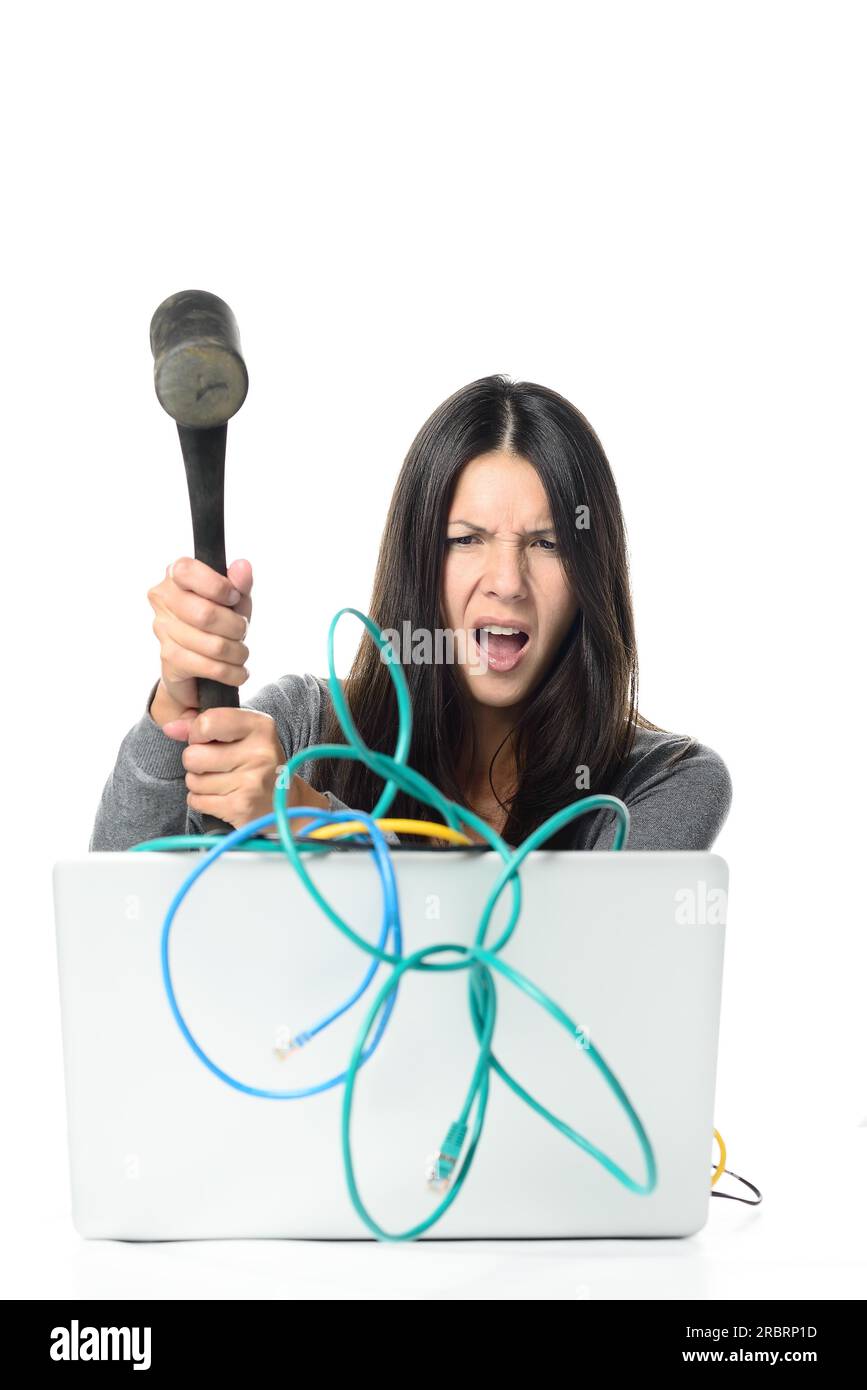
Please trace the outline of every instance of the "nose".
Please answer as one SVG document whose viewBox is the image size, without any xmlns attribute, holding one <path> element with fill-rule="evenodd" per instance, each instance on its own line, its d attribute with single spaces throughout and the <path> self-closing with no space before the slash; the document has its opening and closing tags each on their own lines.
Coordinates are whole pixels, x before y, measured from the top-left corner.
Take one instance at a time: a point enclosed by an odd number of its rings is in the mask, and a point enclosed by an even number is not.
<svg viewBox="0 0 867 1390">
<path fill-rule="evenodd" d="M 498 542 L 490 543 L 486 548 L 486 559 L 485 571 L 482 578 L 482 587 L 485 594 L 504 602 L 514 602 L 526 597 L 526 571 L 523 547 L 518 543 L 512 541 Z"/>
</svg>

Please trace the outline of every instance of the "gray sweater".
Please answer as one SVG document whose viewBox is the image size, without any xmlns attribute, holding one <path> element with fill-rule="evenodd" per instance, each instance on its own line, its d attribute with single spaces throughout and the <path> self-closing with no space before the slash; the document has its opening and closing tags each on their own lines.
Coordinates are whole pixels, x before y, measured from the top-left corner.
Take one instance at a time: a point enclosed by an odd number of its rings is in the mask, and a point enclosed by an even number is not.
<svg viewBox="0 0 867 1390">
<path fill-rule="evenodd" d="M 689 740 L 681 736 L 639 728 L 630 758 L 617 783 L 606 790 L 624 801 L 630 812 L 629 850 L 710 850 L 728 814 L 731 801 L 731 781 L 723 760 L 711 748 L 696 742 L 674 766 L 666 766 L 673 755 L 681 751 Z M 182 756 L 186 743 L 169 738 L 148 712 L 157 687 L 155 681 L 141 716 L 121 741 L 114 768 L 105 783 L 88 847 L 89 851 L 121 851 L 152 837 L 202 833 L 202 815 L 187 807 L 185 773 Z M 330 697 L 326 678 L 289 674 L 264 687 L 241 707 L 264 712 L 273 718 L 287 758 L 319 741 L 320 715 Z M 612 812 L 587 813 L 574 822 L 574 849 L 610 849 L 616 824 Z M 316 764 L 308 761 L 296 768 L 300 775 L 309 777 Z M 345 809 L 345 804 L 328 792 L 331 807 Z"/>
</svg>

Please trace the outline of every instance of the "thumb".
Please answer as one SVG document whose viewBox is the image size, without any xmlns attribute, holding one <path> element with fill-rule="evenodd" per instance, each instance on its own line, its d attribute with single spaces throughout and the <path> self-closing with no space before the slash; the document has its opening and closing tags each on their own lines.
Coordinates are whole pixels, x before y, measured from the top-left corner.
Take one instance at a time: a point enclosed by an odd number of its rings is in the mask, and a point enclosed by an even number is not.
<svg viewBox="0 0 867 1390">
<path fill-rule="evenodd" d="M 252 564 L 246 559 L 237 559 L 232 561 L 227 570 L 227 574 L 236 588 L 240 590 L 242 594 L 249 594 L 252 588 L 253 580 Z"/>
<path fill-rule="evenodd" d="M 177 719 L 166 722 L 162 727 L 162 731 L 170 738 L 180 741 L 187 742 L 189 737 L 190 726 L 198 714 L 199 710 L 191 709 Z"/>
<path fill-rule="evenodd" d="M 253 584 L 252 566 L 247 559 L 236 559 L 227 567 L 227 576 L 242 596 L 234 606 L 235 611 L 250 621 L 252 612 L 252 602 L 251 591 Z"/>
</svg>

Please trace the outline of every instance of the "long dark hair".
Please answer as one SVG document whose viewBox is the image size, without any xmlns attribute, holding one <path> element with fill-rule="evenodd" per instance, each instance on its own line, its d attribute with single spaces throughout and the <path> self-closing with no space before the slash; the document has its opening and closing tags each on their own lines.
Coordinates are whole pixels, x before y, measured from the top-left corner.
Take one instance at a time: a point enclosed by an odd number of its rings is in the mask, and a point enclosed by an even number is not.
<svg viewBox="0 0 867 1390">
<path fill-rule="evenodd" d="M 607 791 L 630 753 L 638 726 L 656 729 L 637 710 L 638 675 L 625 528 L 613 475 L 601 443 L 583 414 L 554 390 L 499 374 L 478 379 L 453 394 L 435 410 L 414 439 L 397 480 L 380 546 L 369 613 L 381 629 L 434 631 L 441 626 L 441 586 L 448 511 L 459 471 L 476 456 L 497 450 L 525 458 L 536 470 L 547 494 L 562 564 L 580 608 L 547 671 L 490 763 L 489 776 L 506 741 L 512 741 L 519 783 L 513 799 L 499 805 L 509 813 L 502 837 L 515 846 L 556 810 L 587 795 Z M 456 761 L 459 750 L 472 745 L 473 727 L 469 702 L 449 664 L 415 664 L 401 651 L 414 712 L 409 762 L 448 797 L 463 804 Z M 372 638 L 364 634 L 343 690 L 358 730 L 371 749 L 392 753 L 397 739 L 397 704 L 387 669 Z M 312 780 L 319 790 L 329 789 L 350 807 L 370 811 L 381 793 L 383 782 L 360 762 L 315 762 Z M 431 819 L 432 809 L 399 792 L 387 814 Z M 324 707 L 319 742 L 346 742 L 329 699 Z M 575 839 L 574 822 L 548 841 L 547 848 L 566 848 Z M 576 529 L 577 507 L 589 508 L 587 529 Z M 587 789 L 575 790 L 577 768 L 588 768 Z"/>
</svg>

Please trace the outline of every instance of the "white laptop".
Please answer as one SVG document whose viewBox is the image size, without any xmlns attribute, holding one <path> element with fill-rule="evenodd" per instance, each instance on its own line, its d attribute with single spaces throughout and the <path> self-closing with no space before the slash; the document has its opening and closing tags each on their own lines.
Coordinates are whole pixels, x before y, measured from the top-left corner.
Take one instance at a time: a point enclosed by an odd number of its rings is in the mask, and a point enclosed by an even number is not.
<svg viewBox="0 0 867 1390">
<path fill-rule="evenodd" d="M 483 1132 L 463 1187 L 443 1217 L 420 1238 L 676 1237 L 701 1230 L 709 1208 L 728 867 L 722 857 L 704 852 L 593 852 L 540 850 L 522 864 L 523 909 L 501 957 L 550 995 L 579 1026 L 575 1038 L 499 974 L 493 1054 L 525 1089 L 643 1185 L 646 1173 L 639 1137 L 585 1047 L 589 1038 L 613 1071 L 643 1123 L 656 1159 L 659 1180 L 651 1195 L 635 1194 L 532 1110 L 493 1072 Z M 170 1011 L 161 972 L 160 943 L 166 908 L 203 852 L 95 852 L 54 864 L 54 884 L 74 1225 L 82 1237 L 151 1240 L 240 1237 L 375 1239 L 349 1199 L 341 1145 L 342 1085 L 299 1100 L 252 1097 L 226 1084 L 194 1054 Z M 345 1072 L 362 1022 L 391 967 L 382 964 L 369 989 L 348 1012 L 299 1050 L 286 1052 L 285 1041 L 341 1004 L 360 984 L 371 960 L 329 923 L 282 854 L 228 852 L 204 873 L 178 908 L 169 942 L 177 1004 L 201 1048 L 229 1075 L 262 1089 L 302 1089 Z M 463 1105 L 478 1055 L 465 971 L 405 973 L 383 1039 L 356 1076 L 351 1125 L 354 1173 L 365 1208 L 384 1231 L 397 1235 L 421 1223 L 443 1198 L 426 1183 L 427 1164 Z M 436 942 L 472 943 L 483 906 L 503 862 L 488 849 L 404 849 L 393 852 L 406 954 Z M 382 918 L 380 881 L 368 850 L 346 844 L 328 854 L 304 860 L 319 889 L 358 933 L 375 943 Z M 486 936 L 493 945 L 508 920 L 513 896 L 504 890 Z"/>
</svg>

